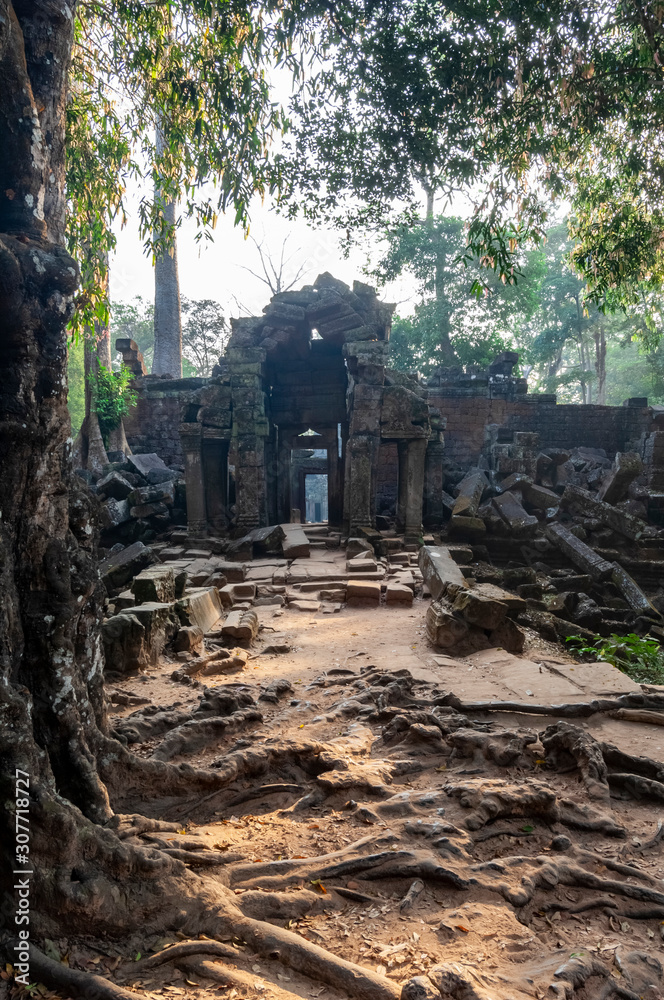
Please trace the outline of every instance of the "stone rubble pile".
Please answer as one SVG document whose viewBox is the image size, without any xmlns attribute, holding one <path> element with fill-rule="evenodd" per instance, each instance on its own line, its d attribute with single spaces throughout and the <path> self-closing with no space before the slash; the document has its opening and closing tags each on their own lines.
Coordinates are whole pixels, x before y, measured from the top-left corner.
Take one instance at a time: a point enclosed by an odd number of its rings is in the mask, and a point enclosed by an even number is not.
<svg viewBox="0 0 664 1000">
<path fill-rule="evenodd" d="M 156 453 L 126 455 L 122 452 L 110 452 L 108 465 L 99 476 L 82 468 L 75 472 L 85 482 L 88 488 L 99 500 L 98 515 L 100 534 L 100 555 L 102 559 L 135 542 L 150 543 L 171 526 L 186 524 L 186 490 L 183 466 L 168 467 Z"/>
</svg>

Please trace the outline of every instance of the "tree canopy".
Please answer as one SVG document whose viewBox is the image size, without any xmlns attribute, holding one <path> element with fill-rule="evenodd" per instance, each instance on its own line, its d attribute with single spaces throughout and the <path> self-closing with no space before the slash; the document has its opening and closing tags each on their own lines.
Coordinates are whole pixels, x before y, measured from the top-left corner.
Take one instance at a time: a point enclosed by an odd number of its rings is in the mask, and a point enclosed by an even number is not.
<svg viewBox="0 0 664 1000">
<path fill-rule="evenodd" d="M 475 210 L 468 234 L 468 249 L 509 281 L 518 269 L 518 243 L 544 236 L 549 199 L 566 197 L 572 204 L 573 263 L 587 284 L 590 298 L 602 308 L 646 302 L 663 281 L 664 257 L 661 250 L 663 161 L 661 138 L 664 119 L 664 8 L 657 4 L 639 5 L 621 0 L 539 3 L 520 0 L 505 6 L 481 0 L 469 6 L 418 1 L 369 3 L 344 4 L 327 25 L 328 62 L 296 102 L 298 115 L 292 165 L 294 177 L 306 193 L 307 215 L 322 218 L 334 216 L 349 191 L 358 201 L 345 209 L 344 225 L 381 222 L 395 198 L 412 206 L 418 182 L 450 196 L 457 190 L 470 190 Z"/>
</svg>

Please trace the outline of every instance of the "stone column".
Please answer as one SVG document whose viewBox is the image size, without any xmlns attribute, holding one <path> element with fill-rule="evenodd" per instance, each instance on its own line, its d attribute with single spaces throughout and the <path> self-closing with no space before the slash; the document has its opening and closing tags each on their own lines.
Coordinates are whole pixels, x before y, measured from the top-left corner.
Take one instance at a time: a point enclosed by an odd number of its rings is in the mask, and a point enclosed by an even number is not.
<svg viewBox="0 0 664 1000">
<path fill-rule="evenodd" d="M 278 523 L 289 523 L 291 507 L 291 440 L 289 434 L 284 434 L 279 430 L 277 469 L 277 515 Z"/>
<path fill-rule="evenodd" d="M 396 516 L 396 527 L 398 532 L 404 532 L 406 524 L 406 515 L 408 496 L 408 451 L 409 441 L 404 439 L 397 442 L 398 460 L 398 486 Z"/>
<path fill-rule="evenodd" d="M 229 518 L 228 511 L 228 459 L 229 441 L 222 439 L 214 428 L 205 428 L 203 432 L 202 451 L 202 460 L 206 510 L 208 527 L 210 531 L 216 534 L 224 532 L 228 525 Z"/>
<path fill-rule="evenodd" d="M 336 433 L 328 439 L 327 448 L 328 490 L 328 525 L 340 528 L 343 518 L 343 471 L 342 456 L 339 456 L 339 442 Z"/>
<path fill-rule="evenodd" d="M 422 520 L 425 456 L 428 441 L 424 438 L 407 441 L 407 456 L 405 523 L 405 543 L 410 544 L 417 542 L 422 533 Z"/>
<path fill-rule="evenodd" d="M 374 488 L 374 468 L 377 455 L 379 439 L 372 435 L 362 434 L 355 434 L 350 437 L 348 445 L 348 460 L 347 467 L 350 479 L 348 496 L 349 500 L 349 533 L 352 537 L 360 526 L 369 527 L 374 525 L 375 493 Z"/>
<path fill-rule="evenodd" d="M 423 520 L 426 527 L 438 527 L 442 525 L 444 519 L 443 514 L 442 495 L 444 480 L 443 468 L 444 442 L 441 435 L 437 434 L 435 438 L 430 438 L 427 444 L 425 462 Z"/>
<path fill-rule="evenodd" d="M 189 534 L 194 536 L 207 534 L 207 512 L 205 490 L 204 471 L 202 459 L 202 425 L 197 422 L 180 424 L 180 433 L 185 463 L 186 494 L 187 504 L 187 521 Z"/>
<path fill-rule="evenodd" d="M 236 513 L 238 528 L 247 531 L 267 524 L 267 493 L 265 455 L 265 444 L 269 434 L 265 394 L 263 390 L 263 377 L 266 352 L 260 348 L 231 348 L 227 352 L 230 373 L 233 414 L 233 440 L 237 457 L 236 476 Z"/>
</svg>

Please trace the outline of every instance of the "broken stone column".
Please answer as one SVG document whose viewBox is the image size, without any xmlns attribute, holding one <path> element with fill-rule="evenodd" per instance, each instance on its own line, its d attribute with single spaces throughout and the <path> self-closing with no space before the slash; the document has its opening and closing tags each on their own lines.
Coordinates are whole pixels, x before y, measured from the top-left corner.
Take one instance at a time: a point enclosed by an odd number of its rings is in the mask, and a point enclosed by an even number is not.
<svg viewBox="0 0 664 1000">
<path fill-rule="evenodd" d="M 598 495 L 599 500 L 611 504 L 615 504 L 626 498 L 629 485 L 641 474 L 643 467 L 641 459 L 636 452 L 617 452 L 612 467 L 603 480 Z"/>
<path fill-rule="evenodd" d="M 536 517 L 527 513 L 515 494 L 507 491 L 492 499 L 493 506 L 509 529 L 511 534 L 516 538 L 531 537 L 535 532 L 539 523 Z"/>
<path fill-rule="evenodd" d="M 405 462 L 403 466 L 400 459 L 399 471 L 400 475 L 400 497 L 401 487 L 402 467 L 405 486 L 404 523 L 405 543 L 413 543 L 418 541 L 422 534 L 422 518 L 425 460 L 427 441 L 422 438 L 399 443 L 400 447 L 405 443 Z"/>
<path fill-rule="evenodd" d="M 453 516 L 475 517 L 479 508 L 484 490 L 489 486 L 488 481 L 483 471 L 476 468 L 469 471 L 459 485 L 459 492 L 453 510 Z"/>
<path fill-rule="evenodd" d="M 586 573 L 595 581 L 604 581 L 611 577 L 613 572 L 613 564 L 602 558 L 591 548 L 573 534 L 561 524 L 555 523 L 547 526 L 546 533 L 548 539 L 562 551 L 582 572 Z"/>
<path fill-rule="evenodd" d="M 343 455 L 339 455 L 339 442 L 335 436 L 327 444 L 328 490 L 328 522 L 330 526 L 340 527 L 343 519 Z"/>
</svg>

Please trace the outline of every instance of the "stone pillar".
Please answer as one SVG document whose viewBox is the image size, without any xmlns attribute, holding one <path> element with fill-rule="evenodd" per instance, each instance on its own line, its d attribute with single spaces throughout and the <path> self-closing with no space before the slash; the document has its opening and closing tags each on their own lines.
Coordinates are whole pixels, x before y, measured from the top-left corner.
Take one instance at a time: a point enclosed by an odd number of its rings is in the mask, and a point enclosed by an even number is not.
<svg viewBox="0 0 664 1000">
<path fill-rule="evenodd" d="M 343 518 L 343 506 L 344 502 L 343 491 L 343 457 L 339 455 L 339 442 L 336 434 L 328 440 L 327 449 L 328 489 L 328 525 L 340 528 Z"/>
<path fill-rule="evenodd" d="M 263 390 L 263 377 L 266 352 L 260 348 L 230 348 L 227 352 L 230 375 L 233 416 L 233 435 L 234 449 L 237 457 L 236 474 L 236 513 L 238 528 L 247 531 L 267 524 L 266 441 L 270 432 L 266 411 L 266 399 Z"/>
<path fill-rule="evenodd" d="M 188 533 L 194 536 L 207 534 L 207 513 L 203 461 L 202 460 L 202 425 L 197 422 L 180 424 L 180 433 L 185 463 L 185 468 Z"/>
<path fill-rule="evenodd" d="M 397 442 L 398 458 L 398 486 L 396 516 L 396 527 L 398 532 L 404 532 L 406 524 L 406 515 L 408 496 L 408 440 L 400 440 Z"/>
<path fill-rule="evenodd" d="M 277 517 L 278 523 L 289 523 L 291 507 L 291 444 L 290 435 L 284 435 L 279 431 L 277 467 Z"/>
<path fill-rule="evenodd" d="M 214 428 L 205 428 L 203 433 L 202 450 L 202 460 L 206 510 L 208 527 L 211 532 L 217 534 L 224 532 L 227 528 L 229 519 L 228 508 L 228 461 L 229 441 L 219 437 Z"/>
<path fill-rule="evenodd" d="M 349 505 L 349 533 L 352 537 L 360 526 L 369 527 L 374 525 L 375 506 L 374 475 L 375 462 L 377 457 L 379 438 L 366 434 L 352 434 L 349 440 L 348 446 L 347 473 L 349 477 L 348 497 Z"/>
<path fill-rule="evenodd" d="M 424 438 L 408 441 L 407 458 L 407 489 L 405 515 L 405 543 L 416 543 L 422 535 L 422 521 L 425 457 L 428 441 Z"/>
<path fill-rule="evenodd" d="M 442 525 L 444 518 L 443 513 L 442 494 L 444 482 L 443 466 L 444 448 L 444 442 L 440 433 L 429 439 L 426 450 L 425 463 L 423 519 L 425 527 L 438 527 Z"/>
</svg>

